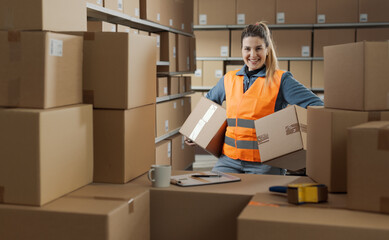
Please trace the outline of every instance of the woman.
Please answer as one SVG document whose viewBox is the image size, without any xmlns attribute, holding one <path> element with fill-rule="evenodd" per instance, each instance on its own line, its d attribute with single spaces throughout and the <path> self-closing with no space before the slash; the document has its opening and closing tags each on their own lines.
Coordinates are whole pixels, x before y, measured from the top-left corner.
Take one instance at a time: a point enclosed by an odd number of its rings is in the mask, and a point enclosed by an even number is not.
<svg viewBox="0 0 389 240">
<path fill-rule="evenodd" d="M 319 106 L 323 105 L 322 101 L 308 89 L 294 79 L 291 73 L 279 70 L 276 56 L 269 29 L 265 23 L 261 22 L 252 25 L 248 25 L 243 31 L 241 36 L 242 56 L 245 64 L 242 69 L 228 72 L 208 93 L 206 97 L 211 100 L 221 105 L 226 100 L 227 120 L 227 127 L 225 141 L 223 148 L 223 153 L 214 167 L 213 170 L 224 172 L 241 173 L 266 174 L 284 174 L 284 169 L 277 168 L 262 164 L 260 161 L 260 156 L 257 145 L 254 124 L 255 120 L 285 108 L 288 104 L 293 105 L 298 105 L 305 108 L 312 105 Z"/>
</svg>

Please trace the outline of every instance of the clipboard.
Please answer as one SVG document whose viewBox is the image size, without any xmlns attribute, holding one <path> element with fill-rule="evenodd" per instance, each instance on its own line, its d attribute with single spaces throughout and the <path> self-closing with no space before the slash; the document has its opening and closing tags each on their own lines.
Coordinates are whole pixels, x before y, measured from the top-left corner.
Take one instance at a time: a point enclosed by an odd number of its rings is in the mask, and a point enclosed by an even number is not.
<svg viewBox="0 0 389 240">
<path fill-rule="evenodd" d="M 193 186 L 197 186 L 215 184 L 225 183 L 232 182 L 236 182 L 241 180 L 240 178 L 235 176 L 224 173 L 217 171 L 206 171 L 204 172 L 196 172 L 194 173 L 181 175 L 171 176 L 171 184 L 173 184 L 184 187 Z"/>
</svg>

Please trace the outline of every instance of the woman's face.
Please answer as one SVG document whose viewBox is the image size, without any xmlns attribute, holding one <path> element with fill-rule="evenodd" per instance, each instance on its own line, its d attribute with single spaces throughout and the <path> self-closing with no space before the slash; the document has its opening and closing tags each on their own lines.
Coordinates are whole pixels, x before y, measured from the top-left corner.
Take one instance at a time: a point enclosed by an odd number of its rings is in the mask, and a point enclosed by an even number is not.
<svg viewBox="0 0 389 240">
<path fill-rule="evenodd" d="M 249 72 L 250 71 L 255 70 L 261 68 L 264 64 L 267 56 L 268 50 L 265 43 L 263 39 L 259 37 L 246 37 L 243 39 L 242 46 L 242 55 L 244 62 L 248 67 Z"/>
</svg>

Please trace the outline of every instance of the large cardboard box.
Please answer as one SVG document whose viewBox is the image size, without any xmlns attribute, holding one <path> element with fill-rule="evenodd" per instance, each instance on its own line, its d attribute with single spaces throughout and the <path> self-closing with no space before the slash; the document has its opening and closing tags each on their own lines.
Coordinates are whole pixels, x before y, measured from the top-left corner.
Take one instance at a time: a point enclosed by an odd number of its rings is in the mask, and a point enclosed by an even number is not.
<svg viewBox="0 0 389 240">
<path fill-rule="evenodd" d="M 163 61 L 167 61 L 169 62 L 169 66 L 158 66 L 158 72 L 176 72 L 177 70 L 177 46 L 176 42 L 177 38 L 175 33 L 169 32 L 164 32 L 160 33 L 160 60 Z"/>
<path fill-rule="evenodd" d="M 389 167 L 389 119 L 385 119 L 388 121 L 372 122 L 359 125 L 349 129 L 347 139 L 347 167 L 348 207 L 352 209 L 389 213 L 389 190 L 387 186 L 388 178 L 387 170 Z"/>
<path fill-rule="evenodd" d="M 174 100 L 172 100 L 158 103 L 156 107 L 156 137 L 160 137 L 166 134 L 168 134 L 175 130 L 177 130 L 182 124 L 182 109 L 180 106 L 179 98 Z"/>
<path fill-rule="evenodd" d="M 37 109 L 8 108 L 0 109 L 0 202 L 5 203 L 31 205 L 43 205 L 91 182 L 93 170 L 93 148 L 92 105 L 73 105 L 71 106 L 45 110 Z"/>
<path fill-rule="evenodd" d="M 179 72 L 189 72 L 191 68 L 190 53 L 190 42 L 191 37 L 185 36 L 181 34 L 177 34 L 177 40 L 176 38 L 177 48 L 177 57 L 176 59 L 177 63 L 176 64 L 178 73 Z"/>
<path fill-rule="evenodd" d="M 153 104 L 127 110 L 120 110 L 98 109 L 94 109 L 94 182 L 121 183 L 125 183 L 147 172 L 151 165 L 155 163 L 155 104 Z"/>
<path fill-rule="evenodd" d="M 123 13 L 131 17 L 138 18 L 140 18 L 140 0 L 122 0 L 123 2 Z"/>
<path fill-rule="evenodd" d="M 236 24 L 235 18 L 236 14 L 236 0 L 211 0 L 213 1 L 205 0 L 198 0 L 199 4 L 198 12 L 199 16 L 199 25 L 231 25 Z M 214 14 L 221 10 L 221 6 L 224 14 Z"/>
<path fill-rule="evenodd" d="M 349 29 L 314 29 L 313 44 L 313 56 L 316 57 L 323 57 L 323 47 L 326 46 L 342 44 L 355 42 L 355 29 L 351 28 L 352 29 L 348 28 Z"/>
<path fill-rule="evenodd" d="M 389 9 L 389 2 L 385 0 L 359 0 L 359 22 L 389 22 L 389 15 L 387 14 Z"/>
<path fill-rule="evenodd" d="M 333 0 L 317 0 L 317 23 L 358 23 L 358 4 L 359 0 L 345 0 L 341 1 Z"/>
<path fill-rule="evenodd" d="M 258 147 L 262 163 L 276 167 L 292 170 L 297 170 L 305 168 L 307 139 L 307 114 L 306 109 L 294 105 L 254 121 L 258 143 Z"/>
<path fill-rule="evenodd" d="M 193 146 L 190 146 L 184 143 L 186 137 L 180 134 L 177 134 L 169 138 L 171 141 L 172 145 L 170 146 L 172 147 L 171 152 L 171 160 L 172 170 L 184 170 L 188 169 L 195 160 L 195 151 Z"/>
<path fill-rule="evenodd" d="M 268 24 L 275 24 L 275 18 L 276 0 L 236 0 L 236 17 L 237 19 L 235 24 L 241 24 L 245 25 L 250 24 L 254 24 L 260 21 L 264 21 Z"/>
<path fill-rule="evenodd" d="M 49 108 L 73 104 L 77 104 L 82 102 L 82 53 L 83 49 L 81 37 L 48 32 L 12 32 L 0 31 L 0 106 L 39 108 Z"/>
<path fill-rule="evenodd" d="M 325 82 L 324 86 L 325 98 L 325 106 L 331 108 L 335 108 L 357 110 L 389 110 L 389 67 L 389 42 L 359 42 L 354 43 L 324 47 L 324 76 Z"/>
<path fill-rule="evenodd" d="M 197 52 L 196 50 L 197 57 L 229 57 L 229 30 L 213 30 L 211 31 L 195 31 L 196 44 Z"/>
<path fill-rule="evenodd" d="M 340 240 L 349 238 L 361 240 L 366 239 L 386 239 L 389 232 L 388 222 L 389 216 L 381 214 L 374 214 L 337 208 L 334 204 L 339 205 L 335 201 L 332 203 L 328 202 L 329 207 L 320 207 L 324 204 L 308 205 L 304 204 L 298 206 L 285 203 L 278 204 L 273 201 L 267 201 L 269 194 L 265 194 L 259 193 L 254 196 L 238 217 L 237 223 L 238 229 L 238 240 L 251 240 L 255 236 L 260 236 L 264 239 L 269 239 L 280 240 L 285 239 L 287 233 L 287 239 L 295 240 L 306 239 L 327 239 Z"/>
<path fill-rule="evenodd" d="M 215 86 L 218 82 L 224 75 L 223 70 L 224 62 L 222 61 L 204 61 L 203 64 L 203 86 L 207 87 L 211 87 Z"/>
<path fill-rule="evenodd" d="M 365 41 L 384 41 L 389 40 L 389 28 L 387 27 L 383 27 L 385 28 L 358 28 L 356 32 L 356 42 Z"/>
<path fill-rule="evenodd" d="M 153 37 L 130 33 L 87 33 L 84 38 L 84 87 L 84 101 L 93 104 L 95 108 L 128 109 L 154 103 L 156 99 L 156 92 L 149 89 L 156 89 L 156 65 L 151 63 L 156 63 L 156 39 Z"/>
<path fill-rule="evenodd" d="M 319 107 L 308 107 L 308 122 L 309 130 L 307 136 L 307 165 L 306 169 L 307 175 L 317 182 L 327 185 L 330 192 L 347 192 L 347 128 L 355 126 L 369 121 L 380 120 L 389 120 L 389 111 L 385 112 L 369 112 L 342 110 Z"/>
<path fill-rule="evenodd" d="M 86 0 L 86 2 L 94 4 L 99 6 L 103 6 L 103 0 Z"/>
<path fill-rule="evenodd" d="M 217 239 L 234 240 L 237 236 L 237 218 L 244 207 L 247 205 L 254 194 L 260 192 L 268 192 L 269 187 L 275 185 L 286 185 L 290 183 L 305 182 L 312 182 L 308 177 L 300 177 L 246 174 L 233 174 L 241 178 L 240 182 L 185 188 L 176 186 L 172 186 L 163 189 L 152 188 L 150 191 L 151 223 L 151 239 L 159 240 L 172 239 L 186 239 L 190 240 L 203 239 L 208 240 Z M 135 179 L 136 183 L 142 179 Z"/>
<path fill-rule="evenodd" d="M 324 61 L 312 61 L 312 88 L 315 89 L 324 89 Z"/>
<path fill-rule="evenodd" d="M 231 49 L 231 57 L 242 57 L 242 53 L 241 38 L 242 30 L 231 30 L 231 37 L 230 41 Z"/>
<path fill-rule="evenodd" d="M 179 131 L 180 133 L 196 143 L 199 146 L 217 157 L 219 157 L 221 153 L 224 140 L 225 132 L 227 124 L 226 119 L 226 110 L 219 105 L 209 100 L 204 97 L 202 97 L 185 122 Z"/>
<path fill-rule="evenodd" d="M 103 21 L 88 21 L 87 24 L 87 31 L 90 32 L 117 32 L 117 26 L 118 25 Z M 123 32 L 122 30 L 121 32 Z"/>
<path fill-rule="evenodd" d="M 276 0 L 276 24 L 312 24 L 316 23 L 316 1 L 312 0 Z"/>
<path fill-rule="evenodd" d="M 290 71 L 293 75 L 293 77 L 306 87 L 309 88 L 311 88 L 311 61 L 290 61 Z"/>
<path fill-rule="evenodd" d="M 158 23 L 161 23 L 161 1 L 159 0 L 140 0 L 140 18 L 143 19 Z"/>
<path fill-rule="evenodd" d="M 119 12 L 123 13 L 123 4 L 124 6 L 123 0 L 104 0 L 104 6 L 105 8 Z"/>
<path fill-rule="evenodd" d="M 278 57 L 311 57 L 311 48 L 312 34 L 311 30 L 273 30 L 272 35 L 275 46 L 276 52 Z"/>
<path fill-rule="evenodd" d="M 3 228 L 0 232 L 0 238 L 5 240 L 12 239 L 35 239 L 48 240 L 52 239 L 97 240 L 108 240 L 123 239 L 146 240 L 150 239 L 150 221 L 149 192 L 134 185 L 118 189 L 123 185 L 89 185 L 81 189 L 74 192 L 67 196 L 54 201 L 40 208 L 35 207 L 8 205 L 0 204 L 0 224 Z M 21 223 L 23 226 L 23 231 L 19 231 Z"/>
<path fill-rule="evenodd" d="M 87 16 L 86 13 L 86 2 L 82 0 L 70 0 L 66 1 L 58 0 L 51 0 L 49 1 L 41 0 L 19 1 L 9 0 L 0 0 L 0 30 L 30 30 L 53 31 L 86 31 Z"/>
<path fill-rule="evenodd" d="M 168 86 L 168 77 L 158 77 L 157 80 L 157 97 L 167 96 L 169 95 Z"/>
<path fill-rule="evenodd" d="M 166 139 L 156 143 L 156 164 L 159 165 L 171 165 L 172 151 L 172 144 L 171 140 L 168 140 Z"/>
</svg>

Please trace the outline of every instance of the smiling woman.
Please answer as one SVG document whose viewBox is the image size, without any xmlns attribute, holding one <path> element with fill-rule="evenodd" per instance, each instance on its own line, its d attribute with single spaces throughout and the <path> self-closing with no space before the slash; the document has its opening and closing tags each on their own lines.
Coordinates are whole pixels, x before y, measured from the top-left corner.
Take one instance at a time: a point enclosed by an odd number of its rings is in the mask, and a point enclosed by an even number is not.
<svg viewBox="0 0 389 240">
<path fill-rule="evenodd" d="M 311 105 L 323 105 L 322 101 L 308 89 L 294 79 L 291 73 L 279 70 L 278 64 L 269 29 L 265 23 L 261 22 L 247 26 L 241 34 L 242 56 L 245 64 L 242 69 L 228 72 L 219 81 L 216 86 L 209 91 L 206 97 L 211 100 L 221 105 L 226 100 L 227 126 L 222 154 L 213 170 L 224 172 L 266 174 L 283 174 L 285 169 L 275 168 L 262 164 L 258 147 L 254 125 L 254 120 L 261 118 L 284 108 L 289 104 L 295 104 L 305 108 Z"/>
</svg>

